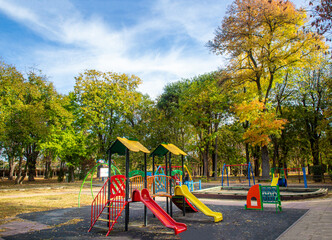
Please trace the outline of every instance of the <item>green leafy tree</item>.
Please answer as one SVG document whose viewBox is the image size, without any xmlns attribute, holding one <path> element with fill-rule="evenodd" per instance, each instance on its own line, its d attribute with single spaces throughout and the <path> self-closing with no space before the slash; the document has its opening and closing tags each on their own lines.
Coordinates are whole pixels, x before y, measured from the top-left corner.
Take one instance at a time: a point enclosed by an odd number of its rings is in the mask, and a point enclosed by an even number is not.
<svg viewBox="0 0 332 240">
<path fill-rule="evenodd" d="M 47 81 L 46 77 L 39 72 L 32 71 L 28 73 L 24 97 L 24 105 L 21 112 L 24 120 L 23 124 L 21 125 L 22 131 L 26 132 L 24 140 L 24 153 L 28 170 L 29 181 L 34 181 L 36 170 L 36 165 L 37 159 L 40 153 L 40 143 L 46 139 L 51 129 L 51 126 L 55 124 L 57 120 L 55 116 L 57 111 L 55 102 L 54 100 L 57 96 L 57 94 L 53 84 Z"/>
<path fill-rule="evenodd" d="M 15 166 L 17 163 L 17 159 L 22 157 L 22 143 L 20 139 L 20 133 L 16 131 L 15 126 L 13 121 L 13 117 L 15 117 L 15 113 L 21 108 L 23 104 L 24 84 L 24 78 L 22 74 L 13 66 L 7 64 L 3 62 L 0 62 L 0 129 L 0 146 L 4 149 L 4 153 L 7 157 L 9 168 L 9 179 L 12 180 L 13 178 L 13 173 Z"/>
<path fill-rule="evenodd" d="M 83 74 L 79 74 L 76 78 L 75 91 L 75 100 L 79 110 L 77 113 L 78 116 L 77 123 L 81 128 L 89 132 L 90 138 L 95 139 L 92 141 L 93 145 L 89 147 L 95 149 L 97 158 L 105 158 L 107 148 L 111 142 L 118 136 L 122 136 L 126 135 L 121 127 L 121 123 L 125 121 L 125 117 L 130 115 L 137 105 L 139 101 L 140 95 L 136 90 L 141 81 L 139 78 L 133 75 L 120 74 L 109 72 L 104 72 L 93 70 L 86 70 Z"/>
<path fill-rule="evenodd" d="M 329 124 L 331 116 L 329 114 L 331 103 L 331 92 L 329 87 L 329 83 L 331 80 L 332 66 L 330 62 L 326 61 L 313 68 L 307 68 L 299 74 L 299 81 L 297 85 L 298 89 L 298 109 L 301 114 L 300 120 L 303 122 L 304 128 L 307 134 L 307 138 L 309 142 L 313 161 L 313 165 L 320 165 L 320 144 L 321 138 L 329 132 Z"/>
<path fill-rule="evenodd" d="M 226 111 L 227 110 L 228 98 L 227 94 L 223 93 L 218 86 L 218 78 L 216 72 L 199 76 L 191 80 L 189 86 L 183 93 L 180 102 L 181 108 L 186 121 L 192 125 L 197 137 L 194 140 L 196 149 L 199 151 L 202 158 L 203 166 L 203 175 L 208 177 L 209 161 L 209 155 L 212 151 L 212 160 L 213 176 L 217 177 L 217 164 L 218 136 L 222 120 L 227 116 Z"/>
</svg>

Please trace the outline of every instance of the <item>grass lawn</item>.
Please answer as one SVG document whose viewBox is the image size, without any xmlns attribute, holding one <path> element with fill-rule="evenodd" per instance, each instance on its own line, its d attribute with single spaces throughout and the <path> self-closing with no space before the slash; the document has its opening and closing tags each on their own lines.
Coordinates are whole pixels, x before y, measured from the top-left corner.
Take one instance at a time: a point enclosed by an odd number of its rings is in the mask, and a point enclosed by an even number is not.
<svg viewBox="0 0 332 240">
<path fill-rule="evenodd" d="M 79 192 L 82 182 L 81 180 L 74 183 L 58 183 L 55 179 L 49 180 L 45 180 L 41 178 L 36 178 L 36 181 L 31 183 L 26 181 L 21 185 L 15 185 L 13 181 L 4 180 L 0 181 L 0 224 L 14 220 L 17 214 L 41 211 L 45 211 L 54 209 L 65 208 L 78 207 L 78 200 Z M 91 205 L 92 199 L 89 183 L 85 183 L 82 192 L 80 200 L 80 205 L 82 206 Z M 100 190 L 100 186 L 93 189 L 95 195 Z"/>
</svg>

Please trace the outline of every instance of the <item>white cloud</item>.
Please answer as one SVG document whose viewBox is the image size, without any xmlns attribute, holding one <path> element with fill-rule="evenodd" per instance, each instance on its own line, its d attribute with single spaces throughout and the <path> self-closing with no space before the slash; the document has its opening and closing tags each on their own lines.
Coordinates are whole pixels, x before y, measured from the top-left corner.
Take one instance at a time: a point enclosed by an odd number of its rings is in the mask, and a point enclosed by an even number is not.
<svg viewBox="0 0 332 240">
<path fill-rule="evenodd" d="M 144 81 L 139 89 L 154 98 L 162 92 L 163 86 L 167 83 L 215 70 L 222 64 L 220 58 L 210 54 L 204 45 L 213 36 L 213 32 L 220 20 L 224 6 L 219 4 L 215 5 L 212 0 L 208 6 L 200 0 L 189 5 L 189 1 L 171 1 L 163 0 L 155 2 L 149 16 L 137 16 L 137 21 L 134 25 L 115 30 L 110 23 L 104 21 L 102 17 L 98 17 L 94 14 L 90 16 L 85 16 L 68 1 L 14 1 L 10 3 L 0 0 L 0 10 L 16 21 L 21 23 L 45 39 L 47 43 L 32 49 L 27 54 L 28 66 L 37 65 L 46 75 L 50 76 L 58 90 L 65 93 L 73 89 L 74 78 L 78 73 L 91 68 L 104 71 L 122 72 L 139 76 Z M 158 45 L 158 40 L 172 36 L 168 46 Z M 183 42 L 183 39 L 189 39 L 191 43 Z M 155 49 L 149 45 L 157 45 Z"/>
</svg>

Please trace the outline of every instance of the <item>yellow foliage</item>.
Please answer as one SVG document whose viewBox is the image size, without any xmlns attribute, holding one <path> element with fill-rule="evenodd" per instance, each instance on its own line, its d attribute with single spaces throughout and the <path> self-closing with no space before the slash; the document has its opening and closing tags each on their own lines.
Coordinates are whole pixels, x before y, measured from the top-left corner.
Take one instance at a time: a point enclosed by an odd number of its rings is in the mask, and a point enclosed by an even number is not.
<svg viewBox="0 0 332 240">
<path fill-rule="evenodd" d="M 277 119 L 276 114 L 272 112 L 268 112 L 264 104 L 257 99 L 250 102 L 244 101 L 239 105 L 235 106 L 235 111 L 241 122 L 248 121 L 250 122 L 250 126 L 244 134 L 243 136 L 244 140 L 254 146 L 256 145 L 263 146 L 267 145 L 270 141 L 270 135 L 279 135 L 281 130 L 283 129 L 285 124 L 287 123 L 287 119 Z"/>
</svg>

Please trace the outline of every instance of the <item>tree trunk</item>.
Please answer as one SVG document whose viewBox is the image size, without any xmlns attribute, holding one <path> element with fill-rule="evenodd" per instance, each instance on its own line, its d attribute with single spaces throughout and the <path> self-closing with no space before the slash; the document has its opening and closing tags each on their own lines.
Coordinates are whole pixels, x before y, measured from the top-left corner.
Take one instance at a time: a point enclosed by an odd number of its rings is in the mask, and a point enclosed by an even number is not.
<svg viewBox="0 0 332 240">
<path fill-rule="evenodd" d="M 36 164 L 39 153 L 39 151 L 36 151 L 36 144 L 33 144 L 28 147 L 27 146 L 26 153 L 26 157 L 28 164 L 28 181 L 35 181 L 36 171 Z"/>
<path fill-rule="evenodd" d="M 215 143 L 212 157 L 213 164 L 212 162 L 213 168 L 213 174 L 212 176 L 214 177 L 215 181 L 218 175 L 218 166 L 217 151 L 218 145 L 217 136 L 215 139 Z"/>
<path fill-rule="evenodd" d="M 19 161 L 18 172 L 17 176 L 15 180 L 15 184 L 19 184 L 20 183 L 20 179 L 22 175 L 22 168 L 21 170 L 23 161 L 23 156 L 20 156 Z"/>
<path fill-rule="evenodd" d="M 28 181 L 35 181 L 36 173 L 36 159 L 31 158 L 28 165 Z"/>
<path fill-rule="evenodd" d="M 260 179 L 265 180 L 269 180 L 270 178 L 270 172 L 269 157 L 268 148 L 267 146 L 263 146 L 262 149 L 262 157 L 261 155 L 262 161 L 262 178 Z"/>
<path fill-rule="evenodd" d="M 70 166 L 68 170 L 68 179 L 69 177 L 68 182 L 75 182 L 74 171 L 74 166 Z"/>
<path fill-rule="evenodd" d="M 259 162 L 260 156 L 259 158 L 260 147 L 256 146 L 253 151 L 254 163 L 255 166 L 254 171 L 255 176 L 258 177 L 260 174 L 259 166 L 260 166 Z"/>
<path fill-rule="evenodd" d="M 52 159 L 50 155 L 48 154 L 46 157 L 45 166 L 44 179 L 49 179 L 51 176 L 51 163 Z"/>
<path fill-rule="evenodd" d="M 203 176 L 207 177 L 208 179 L 208 154 L 209 150 L 207 146 L 207 149 L 204 151 L 203 156 Z"/>
<path fill-rule="evenodd" d="M 272 166 L 275 171 L 276 169 L 276 165 L 278 161 L 279 163 L 279 147 L 278 140 L 275 138 L 273 138 L 273 145 L 274 149 L 273 160 L 273 164 Z"/>
<path fill-rule="evenodd" d="M 249 143 L 246 143 L 245 146 L 246 160 L 246 164 L 249 164 L 250 160 L 249 149 Z"/>
<path fill-rule="evenodd" d="M 13 175 L 15 168 L 15 167 L 17 163 L 15 161 L 15 157 L 9 157 L 8 166 L 9 164 L 9 171 L 8 180 L 13 180 L 13 177 L 14 173 Z"/>
<path fill-rule="evenodd" d="M 319 165 L 319 143 L 318 138 L 311 138 L 310 141 L 311 152 L 313 159 L 313 165 Z"/>
<path fill-rule="evenodd" d="M 22 184 L 24 180 L 25 176 L 26 178 L 28 164 L 28 160 L 27 160 L 25 165 L 23 174 L 20 180 L 19 179 L 19 184 Z"/>
</svg>

